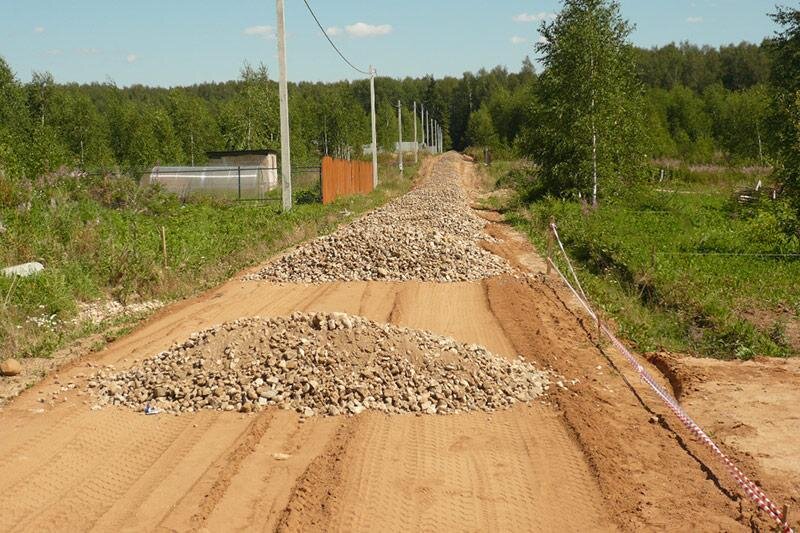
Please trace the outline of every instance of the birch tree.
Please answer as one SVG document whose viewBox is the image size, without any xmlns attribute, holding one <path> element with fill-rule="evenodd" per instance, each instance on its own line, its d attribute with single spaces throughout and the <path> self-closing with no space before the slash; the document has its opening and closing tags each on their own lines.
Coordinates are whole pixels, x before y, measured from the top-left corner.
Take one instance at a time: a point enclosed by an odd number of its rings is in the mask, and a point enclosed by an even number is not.
<svg viewBox="0 0 800 533">
<path fill-rule="evenodd" d="M 781 27 L 771 45 L 773 59 L 771 77 L 772 86 L 771 127 L 777 158 L 776 175 L 785 186 L 790 200 L 796 209 L 798 216 L 798 221 L 794 231 L 800 237 L 800 9 L 788 8 L 778 8 L 772 17 Z"/>
<path fill-rule="evenodd" d="M 534 134 L 529 149 L 542 170 L 542 181 L 547 191 L 563 195 L 587 194 L 595 205 L 602 186 L 633 180 L 640 174 L 646 155 L 644 150 L 642 89 L 638 81 L 632 49 L 627 40 L 632 28 L 620 15 L 618 2 L 606 0 L 564 0 L 563 9 L 552 22 L 544 22 L 539 29 L 543 40 L 536 46 L 545 69 L 538 86 L 540 104 L 535 117 Z"/>
</svg>

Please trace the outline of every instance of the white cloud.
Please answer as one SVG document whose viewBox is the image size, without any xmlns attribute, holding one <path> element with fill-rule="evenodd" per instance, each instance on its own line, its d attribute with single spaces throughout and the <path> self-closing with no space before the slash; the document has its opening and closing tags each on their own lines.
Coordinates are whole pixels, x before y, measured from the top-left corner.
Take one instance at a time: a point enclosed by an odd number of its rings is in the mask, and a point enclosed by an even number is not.
<svg viewBox="0 0 800 533">
<path fill-rule="evenodd" d="M 516 45 L 526 43 L 528 40 L 526 38 L 518 36 L 512 36 L 510 40 L 511 40 L 512 43 Z"/>
<path fill-rule="evenodd" d="M 101 50 L 97 48 L 90 47 L 88 48 L 79 48 L 78 52 L 83 55 L 96 55 L 101 53 Z"/>
<path fill-rule="evenodd" d="M 514 16 L 513 19 L 516 22 L 528 23 L 531 22 L 538 22 L 546 20 L 552 20 L 556 18 L 556 13 L 540 12 L 535 14 L 523 13 Z"/>
<path fill-rule="evenodd" d="M 343 31 L 341 28 L 337 27 L 333 26 L 335 27 L 331 27 L 327 28 L 326 33 L 330 36 L 337 36 L 341 35 Z"/>
<path fill-rule="evenodd" d="M 55 56 L 60 55 L 63 53 L 62 50 L 58 49 L 51 49 L 46 51 L 47 55 Z"/>
<path fill-rule="evenodd" d="M 393 29 L 391 25 L 388 24 L 376 25 L 367 24 L 362 22 L 358 22 L 354 24 L 346 26 L 345 30 L 349 36 L 358 38 L 365 37 L 371 37 L 387 35 L 391 33 Z"/>
<path fill-rule="evenodd" d="M 692 16 L 687 18 L 686 21 L 691 24 L 695 24 L 702 23 L 703 21 L 703 17 L 695 16 L 697 17 Z"/>
<path fill-rule="evenodd" d="M 264 39 L 275 39 L 275 28 L 271 26 L 263 25 L 257 25 L 255 26 L 248 27 L 243 30 L 243 34 L 249 36 L 256 36 L 260 37 Z"/>
<path fill-rule="evenodd" d="M 40 34 L 45 32 L 45 28 L 41 26 L 38 26 L 33 29 L 34 34 L 35 33 Z"/>
<path fill-rule="evenodd" d="M 126 56 L 126 60 L 128 63 L 132 63 L 136 62 L 139 58 L 140 57 L 136 54 L 131 53 Z"/>
</svg>

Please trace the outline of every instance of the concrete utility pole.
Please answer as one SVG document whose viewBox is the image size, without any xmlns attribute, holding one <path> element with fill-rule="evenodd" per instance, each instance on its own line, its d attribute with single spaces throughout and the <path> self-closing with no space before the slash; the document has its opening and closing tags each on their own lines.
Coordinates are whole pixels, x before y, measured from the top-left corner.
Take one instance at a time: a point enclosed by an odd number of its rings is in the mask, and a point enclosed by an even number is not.
<svg viewBox="0 0 800 533">
<path fill-rule="evenodd" d="M 414 160 L 415 164 L 418 163 L 418 150 L 417 127 L 417 105 L 415 100 L 413 104 L 414 126 Z"/>
<path fill-rule="evenodd" d="M 280 125 L 281 135 L 282 201 L 283 211 L 289 211 L 292 206 L 292 196 L 289 119 L 288 110 L 288 96 L 285 33 L 284 0 L 276 0 L 279 74 Z"/>
<path fill-rule="evenodd" d="M 378 168 L 377 145 L 376 120 L 375 97 L 375 81 L 376 71 L 374 67 L 370 66 L 369 70 L 370 74 L 370 87 L 371 109 L 371 122 L 372 144 L 372 160 L 373 182 L 373 188 L 376 189 L 378 185 Z"/>
<path fill-rule="evenodd" d="M 433 145 L 431 131 L 432 119 L 430 116 L 430 111 L 429 109 L 426 124 L 427 133 L 428 137 L 428 145 L 432 153 L 432 147 Z"/>
<path fill-rule="evenodd" d="M 403 171 L 403 161 L 402 126 L 402 109 L 401 102 L 402 101 L 398 100 L 398 122 L 399 132 L 398 155 L 399 169 L 402 174 Z"/>
<path fill-rule="evenodd" d="M 424 104 L 421 104 L 421 121 L 422 144 L 426 146 L 426 138 L 425 117 L 425 111 Z"/>
</svg>

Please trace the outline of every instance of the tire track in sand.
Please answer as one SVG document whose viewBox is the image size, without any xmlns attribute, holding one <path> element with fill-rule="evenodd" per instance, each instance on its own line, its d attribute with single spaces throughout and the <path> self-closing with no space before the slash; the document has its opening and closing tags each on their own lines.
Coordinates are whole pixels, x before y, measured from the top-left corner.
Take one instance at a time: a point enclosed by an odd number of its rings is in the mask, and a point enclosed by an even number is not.
<svg viewBox="0 0 800 533">
<path fill-rule="evenodd" d="M 512 531 L 615 530 L 604 511 L 596 483 L 587 465 L 555 413 L 545 406 L 517 408 L 488 415 L 480 413 L 442 417 L 395 416 L 391 418 L 377 414 L 362 415 L 357 431 L 342 442 L 338 451 L 330 452 L 315 471 L 335 470 L 336 474 L 322 480 L 316 471 L 307 473 L 295 490 L 282 526 L 286 531 L 398 531 L 407 530 L 440 531 L 485 530 Z M 581 512 L 575 513 L 576 504 L 580 506 Z"/>
</svg>

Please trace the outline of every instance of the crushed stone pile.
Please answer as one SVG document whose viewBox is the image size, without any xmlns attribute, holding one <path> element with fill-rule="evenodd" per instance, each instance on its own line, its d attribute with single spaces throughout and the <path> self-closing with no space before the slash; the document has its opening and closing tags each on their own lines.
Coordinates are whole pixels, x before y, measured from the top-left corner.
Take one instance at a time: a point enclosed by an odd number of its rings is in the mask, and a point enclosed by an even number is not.
<svg viewBox="0 0 800 533">
<path fill-rule="evenodd" d="M 463 344 L 427 332 L 379 324 L 363 318 L 339 313 L 295 314 L 288 317 L 241 319 L 193 334 L 186 340 L 126 371 L 101 370 L 87 384 L 100 405 L 121 405 L 137 410 L 155 407 L 168 412 L 192 412 L 203 409 L 249 412 L 272 406 L 295 410 L 303 416 L 357 414 L 367 409 L 392 413 L 447 414 L 478 410 L 489 411 L 506 408 L 518 402 L 528 402 L 541 395 L 548 387 L 548 375 L 521 359 L 511 361 L 489 353 L 484 347 Z"/>
<path fill-rule="evenodd" d="M 447 282 L 476 280 L 509 272 L 511 267 L 505 260 L 480 247 L 478 240 L 493 240 L 482 231 L 486 223 L 469 208 L 468 197 L 458 184 L 457 162 L 462 159 L 456 154 L 446 154 L 435 164 L 429 177 L 420 187 L 328 235 L 314 240 L 277 259 L 258 272 L 248 275 L 244 279 L 284 282 L 322 283 L 336 281 L 378 280 L 395 281 L 413 280 Z"/>
</svg>

